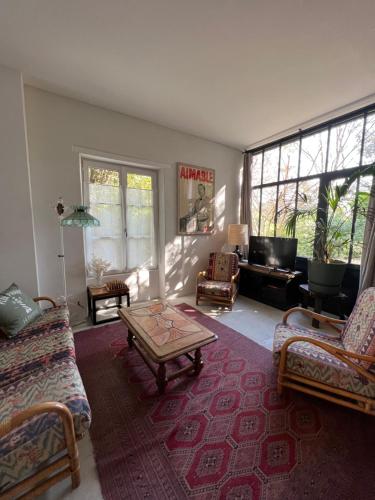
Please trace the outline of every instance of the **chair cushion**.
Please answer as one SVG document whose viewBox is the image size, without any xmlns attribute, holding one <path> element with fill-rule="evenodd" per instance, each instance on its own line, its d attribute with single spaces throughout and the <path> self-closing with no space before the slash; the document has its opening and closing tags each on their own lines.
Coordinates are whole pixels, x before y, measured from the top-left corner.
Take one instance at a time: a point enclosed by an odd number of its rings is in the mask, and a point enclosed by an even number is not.
<svg viewBox="0 0 375 500">
<path fill-rule="evenodd" d="M 351 392 L 369 397 L 375 397 L 375 384 L 362 377 L 354 370 L 323 349 L 307 342 L 297 342 L 290 345 L 288 349 L 287 360 L 286 364 L 289 371 L 315 380 L 331 386 L 341 388 Z M 290 338 L 296 336 L 303 336 L 316 339 L 330 345 L 343 349 L 344 347 L 340 338 L 294 325 L 277 324 L 275 331 L 273 349 L 273 353 L 274 363 L 278 366 L 280 359 L 280 354 L 281 348 L 285 341 Z"/>
<path fill-rule="evenodd" d="M 9 418 L 34 404 L 50 401 L 58 401 L 67 405 L 72 414 L 76 434 L 82 434 L 90 426 L 91 414 L 83 384 L 76 364 L 70 357 L 52 363 L 46 367 L 33 371 L 23 378 L 0 389 L 0 422 Z M 65 448 L 62 425 L 60 419 L 54 414 L 46 414 L 32 418 L 0 440 L 0 493 L 11 485 L 20 481 L 32 474 L 58 452 Z"/>
<path fill-rule="evenodd" d="M 198 295 L 202 295 L 215 296 L 231 299 L 232 295 L 232 286 L 230 282 L 218 281 L 209 280 L 205 280 L 198 283 Z"/>
<path fill-rule="evenodd" d="M 208 280 L 219 281 L 223 281 L 230 282 L 233 275 L 237 274 L 238 268 L 238 258 L 237 254 L 233 253 L 211 253 L 209 259 L 209 263 L 207 272 L 207 276 Z"/>
<path fill-rule="evenodd" d="M 41 311 L 39 305 L 33 301 L 33 299 L 21 291 L 17 285 L 13 283 L 12 285 L 0 294 L 0 329 L 4 332 L 6 336 L 10 338 L 18 334 L 20 330 L 41 315 Z"/>
<path fill-rule="evenodd" d="M 374 356 L 375 354 L 375 287 L 364 290 L 358 299 L 351 315 L 342 334 L 343 343 L 346 350 L 360 354 Z M 363 366 L 367 368 L 370 366 L 370 363 L 365 361 L 358 362 Z"/>
</svg>

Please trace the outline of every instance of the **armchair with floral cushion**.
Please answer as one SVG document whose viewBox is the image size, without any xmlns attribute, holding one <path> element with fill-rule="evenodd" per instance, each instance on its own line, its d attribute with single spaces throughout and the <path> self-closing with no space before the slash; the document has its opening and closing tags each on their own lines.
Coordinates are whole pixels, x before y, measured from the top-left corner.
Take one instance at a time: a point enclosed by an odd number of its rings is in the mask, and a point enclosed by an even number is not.
<svg viewBox="0 0 375 500">
<path fill-rule="evenodd" d="M 364 290 L 358 298 L 353 311 L 347 321 L 332 318 L 301 308 L 293 308 L 286 312 L 282 322 L 276 326 L 273 349 L 274 362 L 278 369 L 278 390 L 280 394 L 285 386 L 347 407 L 355 409 L 371 415 L 375 415 L 375 287 Z M 299 312 L 334 328 L 335 334 L 326 333 L 322 331 L 309 329 L 288 322 L 289 316 L 295 312 Z"/>
<path fill-rule="evenodd" d="M 197 276 L 196 299 L 197 306 L 201 300 L 206 301 L 214 303 L 225 305 L 232 309 L 232 306 L 236 299 L 238 292 L 239 277 L 238 256 L 234 253 L 210 253 L 209 259 L 208 270 L 199 272 Z"/>
</svg>

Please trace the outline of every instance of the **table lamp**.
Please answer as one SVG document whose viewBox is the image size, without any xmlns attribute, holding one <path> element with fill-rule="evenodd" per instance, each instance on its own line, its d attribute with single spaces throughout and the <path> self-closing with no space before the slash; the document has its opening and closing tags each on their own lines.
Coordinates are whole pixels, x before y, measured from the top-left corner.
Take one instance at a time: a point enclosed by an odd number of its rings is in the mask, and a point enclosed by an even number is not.
<svg viewBox="0 0 375 500">
<path fill-rule="evenodd" d="M 239 260 L 242 260 L 243 255 L 240 251 L 239 247 L 248 244 L 248 237 L 249 239 L 248 230 L 248 224 L 228 224 L 228 244 L 236 246 L 234 253 L 238 255 Z"/>
</svg>

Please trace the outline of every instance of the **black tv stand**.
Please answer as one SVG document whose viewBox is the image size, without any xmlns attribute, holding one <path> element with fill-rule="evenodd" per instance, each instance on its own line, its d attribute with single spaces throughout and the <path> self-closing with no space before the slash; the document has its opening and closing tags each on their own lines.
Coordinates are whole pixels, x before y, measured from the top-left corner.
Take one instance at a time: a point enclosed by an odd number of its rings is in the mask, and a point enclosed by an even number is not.
<svg viewBox="0 0 375 500">
<path fill-rule="evenodd" d="M 299 293 L 298 289 L 299 285 L 302 281 L 303 275 L 302 271 L 293 271 L 276 268 L 275 267 L 252 264 L 243 261 L 239 263 L 240 271 L 240 281 L 239 292 L 240 294 L 280 309 L 286 310 L 299 304 Z"/>
</svg>

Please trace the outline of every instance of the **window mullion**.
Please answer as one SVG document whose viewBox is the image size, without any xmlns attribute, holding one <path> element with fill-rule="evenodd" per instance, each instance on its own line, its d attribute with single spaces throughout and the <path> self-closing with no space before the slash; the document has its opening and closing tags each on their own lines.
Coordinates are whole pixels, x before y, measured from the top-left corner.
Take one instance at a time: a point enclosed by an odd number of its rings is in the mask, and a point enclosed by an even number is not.
<svg viewBox="0 0 375 500">
<path fill-rule="evenodd" d="M 260 187 L 259 202 L 259 215 L 258 232 L 258 236 L 260 236 L 261 232 L 261 221 L 262 203 L 262 193 L 263 189 L 261 188 Z M 261 186 L 263 183 L 263 175 L 264 157 L 264 149 L 262 152 L 262 157 L 261 176 Z"/>
<path fill-rule="evenodd" d="M 277 188 L 276 189 L 276 204 L 275 208 L 274 225 L 274 237 L 276 237 L 277 231 L 277 223 L 278 203 L 279 189 L 280 175 L 281 155 L 281 142 L 280 142 L 278 147 L 279 151 L 278 168 Z"/>
<path fill-rule="evenodd" d="M 127 262 L 128 253 L 127 240 L 127 174 L 128 170 L 126 166 L 121 169 L 121 189 L 123 205 L 122 213 L 123 221 L 123 239 L 124 243 L 123 248 L 123 263 L 124 271 L 127 271 L 128 267 Z"/>
</svg>

